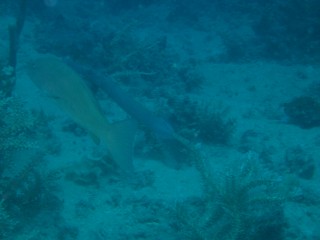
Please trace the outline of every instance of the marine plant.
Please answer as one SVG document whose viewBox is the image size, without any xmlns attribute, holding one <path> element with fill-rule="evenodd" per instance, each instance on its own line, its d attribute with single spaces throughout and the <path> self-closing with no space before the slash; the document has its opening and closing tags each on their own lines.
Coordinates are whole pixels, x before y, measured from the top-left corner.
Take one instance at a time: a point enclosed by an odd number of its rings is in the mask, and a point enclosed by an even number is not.
<svg viewBox="0 0 320 240">
<path fill-rule="evenodd" d="M 211 239 L 239 240 L 242 239 L 266 239 L 264 235 L 267 231 L 273 232 L 269 239 L 283 239 L 283 216 L 281 204 L 282 198 L 276 188 L 275 181 L 263 176 L 254 162 L 248 161 L 237 167 L 231 167 L 222 173 L 213 175 L 205 164 L 202 158 L 196 155 L 196 164 L 202 179 L 204 196 L 197 199 L 192 199 L 176 205 L 176 214 L 178 222 L 177 227 L 182 235 L 188 239 L 196 239 L 200 240 Z"/>
<path fill-rule="evenodd" d="M 6 47 L 0 43 L 0 88 L 2 93 L 6 96 L 11 96 L 13 90 L 15 85 L 16 79 L 16 75 L 17 55 L 19 44 L 19 38 L 23 28 L 25 20 L 27 5 L 28 0 L 22 0 L 18 1 L 14 1 L 19 5 L 17 11 L 16 17 L 14 23 L 8 24 L 8 43 Z M 6 2 L 0 4 L 0 13 L 3 8 L 9 8 L 9 4 Z M 8 55 L 7 58 L 4 56 Z"/>
<path fill-rule="evenodd" d="M 8 64 L 8 59 L 6 58 L 7 52 L 8 51 L 6 46 L 4 44 L 0 43 L 0 88 L 3 95 L 7 96 L 11 95 L 11 92 L 15 81 L 14 68 Z"/>
<path fill-rule="evenodd" d="M 16 239 L 21 236 L 26 236 L 24 231 L 30 227 L 29 223 L 33 224 L 35 217 L 42 213 L 42 214 L 50 209 L 50 219 L 46 221 L 55 221 L 51 216 L 56 216 L 59 214 L 58 210 L 61 205 L 60 201 L 55 194 L 56 181 L 59 176 L 57 171 L 46 171 L 40 167 L 43 159 L 43 155 L 35 155 L 33 158 L 25 160 L 24 166 L 20 167 L 15 166 L 12 170 L 7 170 L 4 177 L 0 177 L 0 239 Z M 31 229 L 35 230 L 34 225 Z M 46 231 L 38 229 L 40 231 Z"/>
<path fill-rule="evenodd" d="M 58 56 L 66 56 L 75 68 L 88 79 L 92 78 L 92 74 L 97 74 L 104 78 L 110 76 L 135 91 L 143 97 L 153 98 L 168 97 L 185 91 L 190 92 L 200 88 L 203 82 L 202 76 L 196 69 L 191 60 L 182 61 L 177 57 L 177 53 L 170 48 L 168 40 L 166 36 L 160 36 L 156 38 L 147 37 L 141 38 L 138 33 L 142 22 L 129 20 L 129 24 L 124 23 L 126 19 L 112 25 L 105 23 L 100 23 L 88 29 L 83 29 L 82 18 L 75 19 L 71 16 L 67 18 L 59 16 L 48 24 L 41 24 L 36 26 L 35 37 L 36 44 L 38 52 L 49 52 Z M 72 34 L 80 30 L 86 31 L 79 34 L 79 38 L 73 39 Z M 53 39 L 52 32 L 56 33 Z M 63 27 L 59 26 L 63 21 Z M 97 18 L 96 14 L 93 18 Z"/>
<path fill-rule="evenodd" d="M 7 211 L 3 205 L 3 200 L 4 199 L 0 200 L 0 238 L 2 239 L 6 239 L 12 232 L 16 225 L 16 223 L 14 219 L 9 215 Z"/>
<path fill-rule="evenodd" d="M 288 118 L 289 122 L 302 128 L 307 129 L 320 126 L 320 102 L 315 99 L 315 98 L 307 96 L 299 96 L 284 104 L 283 103 L 283 107 L 284 111 Z"/>
<path fill-rule="evenodd" d="M 287 172 L 291 174 L 293 174 L 303 179 L 311 179 L 314 177 L 316 170 L 316 161 L 308 151 L 301 146 L 297 146 L 289 147 L 285 152 L 284 163 L 284 167 Z"/>
<path fill-rule="evenodd" d="M 40 143 L 44 137 L 51 142 L 49 137 L 50 131 L 44 117 L 40 114 L 33 113 L 25 108 L 24 103 L 18 97 L 5 97 L 1 94 L 0 105 L 0 239 L 13 239 L 14 235 L 18 240 L 17 232 L 23 231 L 24 226 L 27 226 L 26 221 L 30 221 L 35 216 L 49 206 L 52 208 L 58 206 L 58 201 L 53 192 L 52 188 L 54 181 L 53 174 L 40 168 L 44 156 L 51 153 L 47 143 Z"/>
<path fill-rule="evenodd" d="M 272 11 L 270 11 L 268 7 L 260 7 L 259 11 L 261 11 L 252 27 L 257 39 L 262 43 L 260 49 L 262 57 L 273 59 L 279 61 L 306 63 L 314 63 L 319 62 L 319 56 L 318 52 L 319 46 L 319 28 L 320 24 L 319 19 L 319 14 L 320 6 L 318 0 L 308 0 L 302 1 L 288 0 L 285 7 L 281 1 L 273 1 L 272 6 Z M 295 42 L 291 40 L 295 38 Z"/>
<path fill-rule="evenodd" d="M 189 139 L 195 139 L 207 144 L 216 144 L 227 145 L 231 140 L 235 130 L 236 125 L 236 121 L 231 117 L 229 117 L 227 108 L 223 106 L 215 107 L 210 103 L 204 103 L 187 97 L 182 99 L 174 99 L 170 101 L 170 105 L 172 109 L 171 114 L 169 118 L 176 127 L 180 134 Z"/>
<path fill-rule="evenodd" d="M 0 144 L 0 157 L 2 158 L 1 165 L 15 152 L 21 150 L 35 147 L 34 142 L 30 138 L 30 134 L 34 130 L 36 122 L 35 118 L 29 112 L 25 110 L 23 106 L 22 101 L 15 97 L 5 97 L 2 95 L 0 95 Z"/>
</svg>

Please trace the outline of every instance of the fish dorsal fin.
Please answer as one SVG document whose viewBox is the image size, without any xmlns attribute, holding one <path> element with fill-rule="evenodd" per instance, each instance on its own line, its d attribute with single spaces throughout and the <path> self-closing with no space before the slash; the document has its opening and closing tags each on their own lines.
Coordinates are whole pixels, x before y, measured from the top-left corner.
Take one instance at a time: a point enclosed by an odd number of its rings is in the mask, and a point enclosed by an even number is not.
<svg viewBox="0 0 320 240">
<path fill-rule="evenodd" d="M 134 139 L 137 127 L 135 122 L 130 119 L 118 122 L 112 124 L 108 134 L 106 143 L 109 151 L 113 160 L 114 160 L 121 170 L 125 172 L 125 173 L 129 173 L 133 171 L 133 164 L 132 160 L 133 154 L 133 147 Z"/>
</svg>

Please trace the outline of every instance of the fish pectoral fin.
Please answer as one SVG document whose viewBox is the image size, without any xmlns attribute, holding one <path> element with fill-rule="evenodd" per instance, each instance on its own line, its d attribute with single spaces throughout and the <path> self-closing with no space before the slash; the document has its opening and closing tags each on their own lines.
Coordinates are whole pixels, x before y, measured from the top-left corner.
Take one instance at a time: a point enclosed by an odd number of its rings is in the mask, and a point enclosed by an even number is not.
<svg viewBox="0 0 320 240">
<path fill-rule="evenodd" d="M 125 172 L 129 173 L 133 171 L 133 161 L 132 163 L 134 139 L 137 127 L 136 123 L 132 119 L 122 121 L 118 122 L 112 124 L 107 137 L 107 146 L 112 158 L 121 170 Z"/>
</svg>

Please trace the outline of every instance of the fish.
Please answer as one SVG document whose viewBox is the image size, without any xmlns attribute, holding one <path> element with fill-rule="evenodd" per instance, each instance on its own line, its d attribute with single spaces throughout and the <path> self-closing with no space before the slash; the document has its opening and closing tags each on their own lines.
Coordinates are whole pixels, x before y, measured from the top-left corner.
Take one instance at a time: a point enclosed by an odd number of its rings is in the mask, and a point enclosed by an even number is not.
<svg viewBox="0 0 320 240">
<path fill-rule="evenodd" d="M 110 98 L 115 102 L 128 114 L 133 118 L 151 130 L 159 138 L 165 140 L 174 138 L 175 134 L 174 128 L 172 126 L 165 118 L 160 117 L 156 115 L 140 103 L 133 98 L 130 94 L 121 89 L 121 87 L 115 82 L 111 79 L 96 78 L 92 81 L 96 84 L 107 93 Z"/>
<path fill-rule="evenodd" d="M 114 123 L 110 123 L 102 111 L 100 106 L 94 96 L 91 90 L 81 76 L 58 57 L 51 55 L 47 55 L 30 60 L 26 65 L 27 73 L 29 77 L 38 88 L 54 99 L 58 106 L 72 119 L 94 137 L 98 142 L 102 142 L 107 148 L 113 160 L 123 172 L 130 172 L 134 171 L 133 162 L 133 151 L 134 139 L 137 127 L 135 121 L 128 119 Z"/>
<path fill-rule="evenodd" d="M 88 79 L 88 81 L 103 91 L 122 109 L 130 116 L 153 132 L 159 139 L 164 140 L 168 140 L 176 138 L 176 134 L 174 129 L 170 122 L 166 119 L 160 116 L 158 116 L 141 104 L 140 102 L 136 101 L 134 97 L 124 90 L 113 80 L 111 76 L 103 76 L 93 69 L 91 68 L 87 68 L 72 61 L 68 61 L 69 64 L 86 78 Z"/>
<path fill-rule="evenodd" d="M 96 72 L 86 71 L 90 76 L 90 82 L 92 83 L 102 90 L 121 108 L 130 116 L 138 122 L 145 126 L 152 132 L 153 132 L 158 139 L 161 140 L 161 146 L 165 157 L 161 161 L 167 166 L 178 170 L 183 162 L 182 156 L 180 150 L 185 148 L 190 149 L 189 141 L 176 133 L 173 127 L 169 121 L 163 117 L 157 115 L 148 109 L 142 104 L 136 100 L 133 96 L 124 90 L 109 76 L 102 77 Z"/>
<path fill-rule="evenodd" d="M 167 119 L 157 115 L 140 103 L 129 93 L 123 89 L 121 87 L 110 75 L 106 75 L 90 67 L 78 63 L 69 59 L 66 59 L 67 63 L 74 69 L 83 76 L 92 87 L 97 88 L 105 92 L 113 102 L 114 102 L 133 119 L 147 128 L 161 141 L 161 146 L 164 150 L 163 152 L 165 156 L 162 160 L 165 165 L 175 169 L 180 168 L 184 160 L 181 157 L 181 152 L 186 150 L 193 149 L 192 143 L 188 140 L 176 133 L 175 129 Z"/>
</svg>

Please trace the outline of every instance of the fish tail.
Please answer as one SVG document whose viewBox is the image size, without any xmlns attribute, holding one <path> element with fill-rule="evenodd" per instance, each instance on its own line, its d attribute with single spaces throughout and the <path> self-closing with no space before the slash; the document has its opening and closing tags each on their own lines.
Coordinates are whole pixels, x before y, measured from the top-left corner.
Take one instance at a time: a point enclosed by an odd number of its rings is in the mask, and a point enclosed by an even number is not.
<svg viewBox="0 0 320 240">
<path fill-rule="evenodd" d="M 133 148 L 135 135 L 137 127 L 135 122 L 130 119 L 122 121 L 113 123 L 110 128 L 108 132 L 104 137 L 109 151 L 112 158 L 118 166 L 123 172 L 130 173 L 134 170 L 132 158 L 133 158 Z"/>
</svg>

